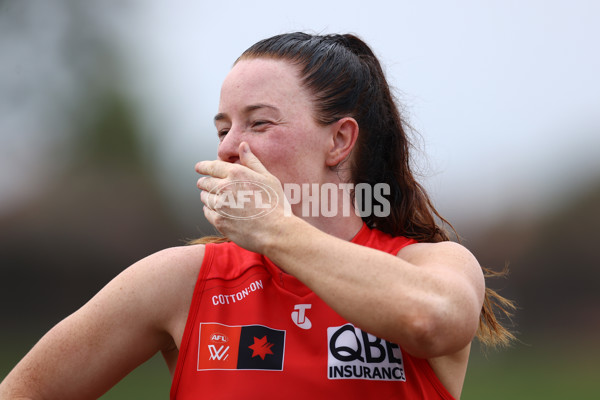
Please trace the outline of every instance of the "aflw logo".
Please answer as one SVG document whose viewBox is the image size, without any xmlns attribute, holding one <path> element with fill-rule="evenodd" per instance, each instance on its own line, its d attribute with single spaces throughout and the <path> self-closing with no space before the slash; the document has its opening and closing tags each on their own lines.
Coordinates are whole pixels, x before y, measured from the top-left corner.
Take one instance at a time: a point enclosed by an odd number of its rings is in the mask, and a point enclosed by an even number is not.
<svg viewBox="0 0 600 400">
<path fill-rule="evenodd" d="M 285 331 L 276 329 L 261 325 L 230 326 L 218 323 L 201 323 L 199 329 L 198 357 L 197 366 L 197 371 L 214 370 L 250 370 L 283 371 L 285 347 Z"/>
<path fill-rule="evenodd" d="M 230 347 L 229 346 L 225 347 L 224 345 L 220 346 L 218 350 L 215 345 L 208 345 L 209 350 L 210 354 L 209 360 L 217 360 L 222 361 L 226 360 L 229 356 L 228 351 Z"/>
</svg>

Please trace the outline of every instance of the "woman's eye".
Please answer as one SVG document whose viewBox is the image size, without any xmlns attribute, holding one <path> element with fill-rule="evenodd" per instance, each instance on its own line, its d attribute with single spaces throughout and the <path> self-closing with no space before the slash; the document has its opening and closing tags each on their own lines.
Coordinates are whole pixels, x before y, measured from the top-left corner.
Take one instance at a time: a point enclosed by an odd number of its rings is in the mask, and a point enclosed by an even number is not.
<svg viewBox="0 0 600 400">
<path fill-rule="evenodd" d="M 253 121 L 252 126 L 254 128 L 258 128 L 262 126 L 266 125 L 270 122 L 266 121 L 263 120 Z"/>
<path fill-rule="evenodd" d="M 218 131 L 218 138 L 221 140 L 226 136 L 229 130 L 230 129 L 223 129 Z"/>
</svg>

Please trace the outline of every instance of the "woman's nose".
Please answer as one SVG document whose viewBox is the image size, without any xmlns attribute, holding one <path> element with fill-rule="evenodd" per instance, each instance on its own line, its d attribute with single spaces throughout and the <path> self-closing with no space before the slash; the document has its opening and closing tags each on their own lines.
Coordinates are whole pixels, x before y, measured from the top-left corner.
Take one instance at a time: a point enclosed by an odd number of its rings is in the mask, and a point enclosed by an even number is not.
<svg viewBox="0 0 600 400">
<path fill-rule="evenodd" d="M 234 163 L 239 161 L 239 145 L 241 142 L 241 132 L 231 129 L 222 139 L 218 147 L 218 153 L 217 153 L 219 160 Z"/>
</svg>

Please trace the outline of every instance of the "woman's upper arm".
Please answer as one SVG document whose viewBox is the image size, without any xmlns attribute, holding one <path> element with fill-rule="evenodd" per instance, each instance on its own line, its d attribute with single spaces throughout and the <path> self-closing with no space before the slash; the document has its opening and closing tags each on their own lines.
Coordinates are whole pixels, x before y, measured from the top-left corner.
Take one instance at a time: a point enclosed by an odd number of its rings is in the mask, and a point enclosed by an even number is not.
<svg viewBox="0 0 600 400">
<path fill-rule="evenodd" d="M 97 398 L 133 369 L 148 359 L 157 352 L 173 345 L 173 339 L 169 328 L 173 323 L 173 318 L 184 309 L 191 299 L 196 276 L 203 258 L 203 246 L 192 246 L 165 250 L 143 259 L 125 270 L 109 283 L 85 305 L 51 329 L 20 362 L 0 386 L 0 399 L 8 398 L 73 399 Z"/>
<path fill-rule="evenodd" d="M 473 338 L 478 327 L 481 309 L 485 293 L 485 283 L 481 267 L 475 257 L 465 248 L 457 243 L 449 242 L 439 243 L 419 243 L 404 247 L 397 256 L 422 270 L 430 283 L 431 314 L 427 325 L 428 339 L 431 347 L 429 351 L 433 354 L 449 354 L 467 345 Z"/>
<path fill-rule="evenodd" d="M 485 288 L 485 284 L 481 267 L 476 259 L 469 250 L 457 243 L 447 241 L 438 243 L 419 243 L 404 247 L 397 255 L 397 256 L 414 265 L 444 276 L 454 276 L 467 285 L 482 303 Z"/>
</svg>

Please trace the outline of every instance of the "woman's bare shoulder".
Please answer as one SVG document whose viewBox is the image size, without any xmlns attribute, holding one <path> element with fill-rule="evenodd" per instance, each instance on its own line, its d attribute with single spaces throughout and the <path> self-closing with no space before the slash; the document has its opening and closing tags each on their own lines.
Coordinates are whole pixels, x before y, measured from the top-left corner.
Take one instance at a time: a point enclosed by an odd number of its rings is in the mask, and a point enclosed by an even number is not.
<svg viewBox="0 0 600 400">
<path fill-rule="evenodd" d="M 164 249 L 148 256 L 134 264 L 124 271 L 119 278 L 133 290 L 143 290 L 153 297 L 159 296 L 164 300 L 173 298 L 175 300 L 183 294 L 192 294 L 204 257 L 205 245 L 191 245 Z"/>
<path fill-rule="evenodd" d="M 183 246 L 167 248 L 152 254 L 140 260 L 129 268 L 136 273 L 164 275 L 168 276 L 172 279 L 176 279 L 181 278 L 185 279 L 190 277 L 190 275 L 197 277 L 204 258 L 205 245 L 190 245 L 188 246 Z"/>
<path fill-rule="evenodd" d="M 175 320 L 185 319 L 204 256 L 204 245 L 199 245 L 168 248 L 154 253 L 138 261 L 124 270 L 110 282 L 77 313 L 96 319 L 96 310 L 102 310 L 107 319 L 116 318 L 125 313 L 136 317 L 133 323 L 151 329 L 157 329 L 161 331 L 171 331 Z"/>
<path fill-rule="evenodd" d="M 175 343 L 179 343 L 183 330 L 200 270 L 204 259 L 205 245 L 190 245 L 164 249 L 137 262 L 123 272 L 123 282 L 129 289 L 138 293 L 137 298 L 145 312 L 152 310 L 150 318 L 154 320 L 155 324 L 170 333 Z"/>
</svg>

